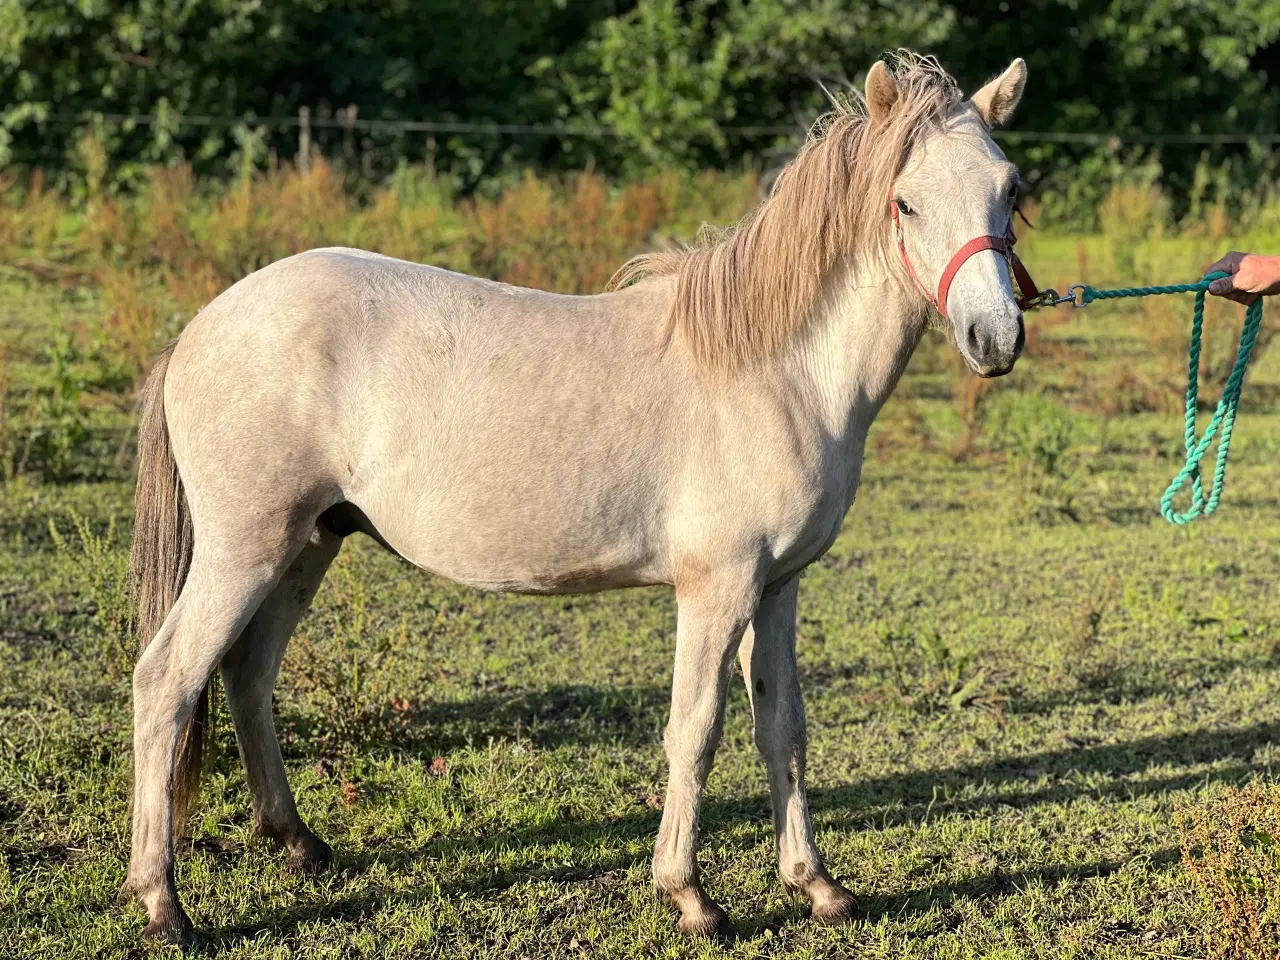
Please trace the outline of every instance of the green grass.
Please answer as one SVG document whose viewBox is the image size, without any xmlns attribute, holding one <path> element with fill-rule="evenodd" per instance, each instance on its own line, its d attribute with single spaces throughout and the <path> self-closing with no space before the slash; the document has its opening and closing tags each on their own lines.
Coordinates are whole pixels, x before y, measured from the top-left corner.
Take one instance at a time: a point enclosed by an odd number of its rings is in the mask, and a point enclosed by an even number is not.
<svg viewBox="0 0 1280 960">
<path fill-rule="evenodd" d="M 335 870 L 309 879 L 286 873 L 282 855 L 251 839 L 248 796 L 224 714 L 190 853 L 177 863 L 179 889 L 208 956 L 678 957 L 1198 957 L 1207 914 L 1179 860 L 1175 808 L 1205 804 L 1230 785 L 1273 776 L 1280 765 L 1280 472 L 1280 366 L 1270 354 L 1247 383 L 1226 496 L 1218 516 L 1185 530 L 1164 523 L 1155 504 L 1178 465 L 1180 415 L 1142 414 L 1101 422 L 1061 386 L 1069 372 L 1028 357 L 998 390 L 1037 389 L 1069 399 L 1076 425 L 1069 485 L 1077 521 L 1043 506 L 1001 455 L 955 460 L 902 439 L 912 413 L 942 451 L 959 435 L 944 346 L 931 345 L 914 365 L 873 436 L 863 488 L 839 541 L 802 581 L 798 648 L 810 728 L 809 792 L 819 843 L 832 869 L 860 898 L 860 919 L 840 930 L 816 927 L 776 881 L 764 770 L 753 749 L 745 695 L 737 683 L 703 814 L 702 864 L 709 892 L 727 908 L 740 934 L 729 944 L 685 942 L 651 891 L 648 865 L 666 769 L 661 744 L 674 640 L 674 600 L 665 589 L 554 599 L 485 596 L 427 576 L 356 538 L 300 631 L 322 663 L 362 657 L 372 673 L 356 695 L 316 685 L 316 661 L 291 656 L 278 693 L 279 730 L 303 818 L 336 849 Z M 0 487 L 0 954 L 52 958 L 141 955 L 142 910 L 113 902 L 126 870 L 130 766 L 129 659 L 98 606 L 109 605 L 130 520 L 131 490 L 115 455 L 129 418 L 116 404 L 93 409 L 94 433 L 112 438 L 84 452 L 96 481 L 54 485 L 25 478 Z M 18 397 L 48 374 L 38 355 L 50 317 L 84 310 L 80 294 L 11 280 L 0 295 Z M 1052 335 L 1076 343 L 1099 366 L 1140 349 L 1123 311 L 1101 306 Z M 71 525 L 74 513 L 100 537 L 116 519 L 115 545 L 90 562 Z M 373 713 L 335 738 L 333 712 L 353 703 Z M 404 647 L 372 664 L 377 642 Z"/>
</svg>

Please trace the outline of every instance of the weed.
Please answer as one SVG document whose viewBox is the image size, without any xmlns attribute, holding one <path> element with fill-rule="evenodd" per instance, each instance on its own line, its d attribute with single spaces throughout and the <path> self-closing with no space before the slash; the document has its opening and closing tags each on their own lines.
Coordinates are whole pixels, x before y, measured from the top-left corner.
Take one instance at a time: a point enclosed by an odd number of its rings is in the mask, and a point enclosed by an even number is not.
<svg viewBox="0 0 1280 960">
<path fill-rule="evenodd" d="M 1088 652 L 1098 641 L 1104 621 L 1109 613 L 1116 607 L 1120 600 L 1120 594 L 1115 577 L 1108 577 L 1103 585 L 1094 587 L 1084 592 L 1080 603 L 1071 619 L 1071 646 L 1073 654 L 1082 655 Z"/>
<path fill-rule="evenodd" d="M 17 188 L 18 178 L 13 173 L 0 172 L 0 263 L 10 263 L 18 258 L 18 220 L 20 208 L 20 193 Z"/>
<path fill-rule="evenodd" d="M 588 171 L 569 178 L 563 186 L 529 176 L 503 194 L 495 204 L 481 199 L 466 207 L 474 225 L 472 261 L 487 274 L 511 283 L 574 293 L 599 292 L 620 263 L 643 246 L 645 240 L 665 215 L 658 190 L 650 183 L 641 182 L 612 193 L 602 178 Z"/>
<path fill-rule="evenodd" d="M 155 290 L 144 284 L 143 278 L 138 271 L 104 264 L 98 271 L 97 281 L 108 315 L 98 331 L 95 347 L 98 357 L 119 371 L 120 389 L 127 389 L 145 375 L 158 348 L 165 325 L 167 312 Z"/>
<path fill-rule="evenodd" d="M 38 169 L 33 172 L 26 193 L 21 202 L 16 222 L 16 245 L 38 260 L 45 260 L 56 255 L 58 242 L 62 233 L 66 209 L 65 201 L 59 192 L 46 186 L 43 171 Z"/>
<path fill-rule="evenodd" d="M 1139 257 L 1146 244 L 1161 237 L 1170 221 L 1170 204 L 1157 181 L 1161 170 L 1157 164 L 1143 164 L 1134 168 L 1129 175 L 1114 185 L 1098 209 L 1098 216 L 1102 231 L 1111 246 L 1113 262 L 1121 274 L 1133 275 L 1138 273 Z"/>
<path fill-rule="evenodd" d="M 0 343 L 0 484 L 14 477 L 17 464 L 17 432 L 14 420 L 14 412 L 11 406 L 9 392 L 11 378 L 7 349 Z"/>
<path fill-rule="evenodd" d="M 49 365 L 51 383 L 41 394 L 36 406 L 37 413 L 34 424 L 27 434 L 23 453 L 18 469 L 22 471 L 32 454 L 38 458 L 46 478 L 55 481 L 65 481 L 73 476 L 79 464 L 79 458 L 89 439 L 87 412 L 82 402 L 84 381 L 74 368 L 80 357 L 72 333 L 64 326 L 59 326 L 54 332 L 45 352 Z"/>
<path fill-rule="evenodd" d="M 408 632 L 403 620 L 394 632 L 376 631 L 370 622 L 368 582 L 356 575 L 349 551 L 343 551 L 331 568 L 309 619 L 298 631 L 285 658 L 291 684 L 305 704 L 327 724 L 318 737 L 325 756 L 341 756 L 375 742 L 391 741 L 411 723 L 415 712 L 412 701 L 397 690 L 393 674 L 394 660 L 408 642 Z"/>
<path fill-rule="evenodd" d="M 377 190 L 369 207 L 360 213 L 355 228 L 360 244 L 383 254 L 412 261 L 432 263 L 468 272 L 471 268 L 465 242 L 465 229 L 456 200 L 454 182 L 429 174 L 417 167 L 404 165 L 394 175 L 387 187 Z"/>
<path fill-rule="evenodd" d="M 1212 918 L 1201 932 L 1208 956 L 1214 960 L 1277 960 L 1280 950 L 1280 786 L 1256 783 L 1241 789 L 1231 788 L 1209 806 L 1183 807 L 1176 812 L 1182 860 Z"/>
<path fill-rule="evenodd" d="M 115 517 L 111 517 L 104 532 L 100 534 L 94 532 L 88 520 L 75 509 L 68 509 L 67 516 L 70 526 L 70 534 L 64 534 L 54 519 L 50 518 L 48 526 L 50 538 L 58 555 L 70 562 L 76 571 L 81 594 L 87 597 L 92 607 L 92 621 L 101 644 L 100 649 L 113 681 L 125 675 L 131 667 L 134 655 L 133 634 L 133 600 L 128 577 L 128 553 L 123 543 L 119 542 Z"/>
<path fill-rule="evenodd" d="M 916 712 L 931 713 L 972 707 L 999 714 L 1008 700 L 993 690 L 986 669 L 977 667 L 971 653 L 956 654 L 937 631 L 920 634 L 899 623 L 882 625 L 879 632 L 880 643 L 890 658 L 895 698 L 901 706 Z"/>
<path fill-rule="evenodd" d="M 1250 636 L 1249 611 L 1243 607 L 1232 603 L 1227 597 L 1219 595 L 1213 598 L 1208 611 L 1192 620 L 1193 627 L 1220 627 L 1222 638 L 1233 643 L 1242 642 Z"/>
<path fill-rule="evenodd" d="M 983 431 L 985 400 L 992 387 L 993 380 L 972 375 L 957 356 L 955 364 L 955 376 L 953 394 L 956 410 L 962 426 L 961 438 L 952 450 L 954 459 L 965 459 L 971 455 Z"/>
<path fill-rule="evenodd" d="M 180 265 L 190 260 L 193 254 L 195 241 L 192 228 L 192 211 L 195 205 L 195 181 L 189 165 L 184 164 L 173 167 L 153 167 L 148 169 L 144 186 L 139 201 L 141 209 L 139 219 L 140 257 L 157 264 Z"/>
</svg>

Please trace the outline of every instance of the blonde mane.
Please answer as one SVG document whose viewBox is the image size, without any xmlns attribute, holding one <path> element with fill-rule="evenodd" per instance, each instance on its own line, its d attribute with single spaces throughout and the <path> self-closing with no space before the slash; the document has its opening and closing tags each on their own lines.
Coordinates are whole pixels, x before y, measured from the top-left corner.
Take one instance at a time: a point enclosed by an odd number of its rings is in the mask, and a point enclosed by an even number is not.
<svg viewBox="0 0 1280 960">
<path fill-rule="evenodd" d="M 680 250 L 650 252 L 631 259 L 618 270 L 609 284 L 611 290 L 654 277 L 677 275 L 676 295 L 667 322 L 667 336 L 680 335 L 701 367 L 725 371 L 763 360 L 789 341 L 810 318 L 828 273 L 839 260 L 853 256 L 891 259 L 892 243 L 887 207 L 893 182 L 921 130 L 942 120 L 961 96 L 957 86 L 934 59 L 900 51 L 893 65 L 900 94 L 888 117 L 872 128 L 861 96 L 833 97 L 833 109 L 816 123 L 796 157 L 780 172 L 767 199 L 740 223 L 713 240 Z"/>
</svg>

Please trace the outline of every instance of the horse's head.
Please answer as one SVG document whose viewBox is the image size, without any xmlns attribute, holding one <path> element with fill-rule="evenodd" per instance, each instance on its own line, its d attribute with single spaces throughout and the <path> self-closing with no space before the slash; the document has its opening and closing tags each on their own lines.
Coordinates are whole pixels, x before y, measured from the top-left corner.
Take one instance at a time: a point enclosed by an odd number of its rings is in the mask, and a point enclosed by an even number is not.
<svg viewBox="0 0 1280 960">
<path fill-rule="evenodd" d="M 968 100 L 956 104 L 938 124 L 929 126 L 916 138 L 893 185 L 890 210 L 903 260 L 925 293 L 952 325 L 958 349 L 972 370 L 983 377 L 1001 376 L 1011 371 L 1025 341 L 1022 312 L 1015 299 L 1003 239 L 1010 233 L 1019 182 L 1018 172 L 993 141 L 990 128 L 1009 119 L 1020 100 L 1027 75 L 1025 61 L 1017 58 L 1001 76 L 986 85 Z M 882 62 L 875 65 L 867 76 L 866 100 L 872 128 L 892 111 L 899 96 L 898 83 Z"/>
</svg>

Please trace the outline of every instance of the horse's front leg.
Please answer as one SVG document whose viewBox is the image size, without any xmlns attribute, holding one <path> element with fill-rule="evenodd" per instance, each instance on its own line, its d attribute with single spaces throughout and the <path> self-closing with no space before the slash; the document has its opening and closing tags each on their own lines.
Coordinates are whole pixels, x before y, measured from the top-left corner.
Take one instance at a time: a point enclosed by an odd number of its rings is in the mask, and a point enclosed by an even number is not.
<svg viewBox="0 0 1280 960">
<path fill-rule="evenodd" d="M 795 657 L 795 635 L 798 577 L 765 590 L 750 628 L 745 633 L 739 655 L 753 710 L 756 743 L 766 763 L 770 787 L 779 871 L 785 886 L 810 898 L 813 919 L 837 924 L 852 918 L 856 904 L 853 895 L 830 876 L 815 845 L 805 791 L 806 725 Z"/>
<path fill-rule="evenodd" d="M 722 731 L 727 684 L 734 652 L 753 613 L 759 596 L 752 570 L 735 576 L 702 573 L 696 578 L 677 579 L 678 622 L 671 711 L 664 740 L 669 763 L 669 778 L 653 863 L 655 888 L 680 909 L 680 931 L 694 935 L 708 936 L 728 931 L 728 916 L 703 890 L 696 859 L 699 811 L 702 793 Z"/>
</svg>

